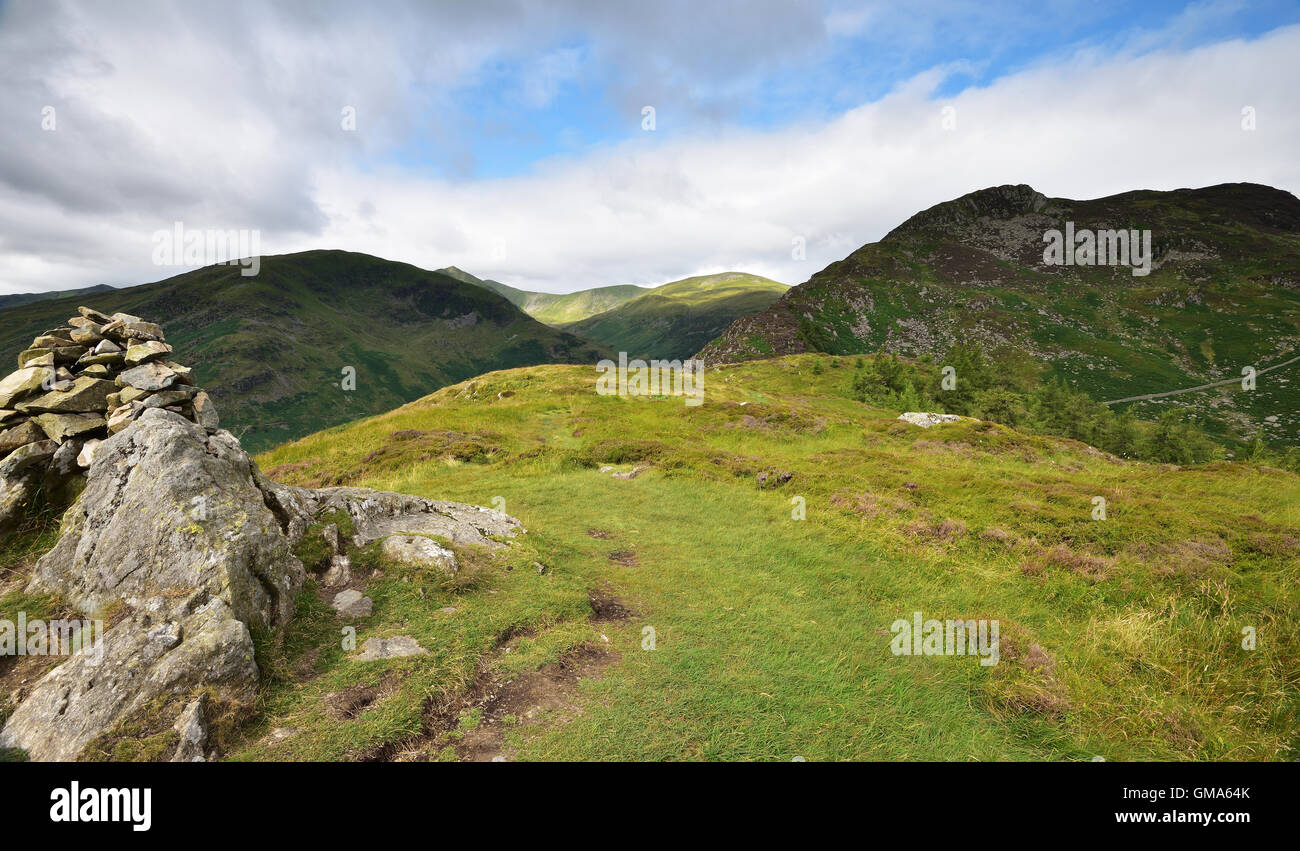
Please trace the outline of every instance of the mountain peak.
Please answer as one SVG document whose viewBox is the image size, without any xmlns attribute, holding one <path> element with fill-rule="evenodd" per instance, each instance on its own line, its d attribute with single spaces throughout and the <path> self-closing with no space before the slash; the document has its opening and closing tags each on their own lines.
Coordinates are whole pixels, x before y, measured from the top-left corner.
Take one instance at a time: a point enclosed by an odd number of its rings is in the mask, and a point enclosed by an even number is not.
<svg viewBox="0 0 1300 851">
<path fill-rule="evenodd" d="M 1050 199 L 1027 184 L 1007 184 L 981 189 L 933 206 L 914 215 L 886 235 L 885 240 L 900 234 L 948 226 L 963 225 L 982 218 L 1005 219 L 1037 213 L 1048 207 Z"/>
</svg>

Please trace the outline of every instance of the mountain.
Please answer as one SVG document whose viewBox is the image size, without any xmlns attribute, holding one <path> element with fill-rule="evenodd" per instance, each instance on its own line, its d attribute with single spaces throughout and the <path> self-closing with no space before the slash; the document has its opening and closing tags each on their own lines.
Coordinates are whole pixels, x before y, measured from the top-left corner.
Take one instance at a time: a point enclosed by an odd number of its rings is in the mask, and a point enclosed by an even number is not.
<svg viewBox="0 0 1300 851">
<path fill-rule="evenodd" d="M 62 298 L 71 298 L 98 293 L 113 291 L 115 288 L 109 285 L 97 285 L 79 289 L 33 293 L 23 293 L 4 295 L 0 295 L 0 310 L 38 301 Z"/>
<path fill-rule="evenodd" d="M 453 266 L 438 271 L 457 279 L 489 289 L 503 296 L 539 321 L 557 327 L 609 310 L 647 292 L 647 288 L 634 285 L 616 285 L 584 290 L 567 294 L 555 294 L 524 291 L 493 280 L 480 279 Z"/>
<path fill-rule="evenodd" d="M 730 272 L 694 277 L 668 283 L 606 311 L 560 327 L 580 336 L 603 343 L 618 351 L 627 351 L 631 357 L 678 359 L 687 358 L 738 318 L 765 309 L 788 290 L 786 285 L 757 275 Z"/>
<path fill-rule="evenodd" d="M 610 354 L 604 348 L 540 323 L 497 294 L 446 275 L 358 253 L 339 251 L 313 251 L 262 258 L 260 274 L 243 278 L 239 266 L 215 265 L 156 282 L 100 294 L 45 300 L 4 310 L 0 329 L 0 358 L 12 360 L 37 334 L 64 323 L 80 303 L 108 313 L 127 312 L 164 325 L 168 341 L 186 354 L 197 383 L 211 393 L 223 423 L 254 450 L 393 407 L 442 387 L 494 369 L 546 363 L 591 363 Z"/>
<path fill-rule="evenodd" d="M 699 353 L 707 362 L 733 362 L 800 352 L 860 353 L 884 349 L 905 355 L 941 357 L 955 341 L 974 341 L 1001 357 L 1005 367 L 1056 376 L 1103 402 L 1226 380 L 1225 386 L 1133 404 L 1139 416 L 1153 418 L 1162 406 L 1190 407 L 1219 438 L 1239 440 L 1260 433 L 1270 441 L 1295 444 L 1300 437 L 1300 366 L 1292 365 L 1258 377 L 1256 389 L 1245 393 L 1237 383 L 1245 366 L 1261 370 L 1300 355 L 1300 200 L 1286 191 L 1243 183 L 1173 191 L 1134 191 L 1088 201 L 1047 197 L 1025 185 L 986 188 L 920 212 L 883 237 L 820 271 L 759 314 L 740 318 Z M 1047 265 L 1045 233 L 1065 229 L 1069 222 L 1076 230 L 1149 229 L 1154 257 L 1145 277 L 1122 265 Z"/>
</svg>

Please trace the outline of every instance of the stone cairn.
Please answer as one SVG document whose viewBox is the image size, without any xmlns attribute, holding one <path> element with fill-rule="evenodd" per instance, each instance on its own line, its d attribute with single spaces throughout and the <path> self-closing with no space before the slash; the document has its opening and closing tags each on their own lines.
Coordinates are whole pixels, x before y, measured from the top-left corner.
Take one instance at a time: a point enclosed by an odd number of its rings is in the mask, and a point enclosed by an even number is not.
<svg viewBox="0 0 1300 851">
<path fill-rule="evenodd" d="M 214 434 L 220 423 L 211 398 L 193 384 L 189 368 L 169 360 L 174 348 L 166 343 L 161 326 L 121 312 L 110 316 L 86 307 L 78 307 L 79 316 L 69 319 L 66 326 L 44 332 L 18 358 L 19 369 L 0 381 L 0 484 L 7 485 L 0 497 L 0 529 L 10 521 L 43 480 L 48 496 L 58 499 L 69 480 L 83 475 L 101 441 L 125 428 L 148 409 L 157 407 L 180 414 Z"/>
</svg>

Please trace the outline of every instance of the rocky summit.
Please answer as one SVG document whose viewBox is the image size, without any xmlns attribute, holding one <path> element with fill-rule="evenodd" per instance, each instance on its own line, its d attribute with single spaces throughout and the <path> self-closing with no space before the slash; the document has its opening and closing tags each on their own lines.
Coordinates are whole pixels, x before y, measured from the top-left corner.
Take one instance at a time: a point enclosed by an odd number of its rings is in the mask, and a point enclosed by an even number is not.
<svg viewBox="0 0 1300 851">
<path fill-rule="evenodd" d="M 66 499 L 76 493 L 101 441 L 127 427 L 149 409 L 159 408 L 179 415 L 213 434 L 220 423 L 211 398 L 191 381 L 191 369 L 169 359 L 173 352 L 159 325 L 125 313 L 106 314 L 83 306 L 64 326 L 39 334 L 18 357 L 18 369 L 0 381 L 0 467 L 0 532 L 12 526 L 43 486 L 45 496 Z"/>
<path fill-rule="evenodd" d="M 99 638 L 82 639 L 80 651 L 20 689 L 0 732 L 0 749 L 18 749 L 34 760 L 84 759 L 97 740 L 139 716 L 175 718 L 171 760 L 194 761 L 209 757 L 205 717 L 254 704 L 261 680 L 251 635 L 287 626 L 308 572 L 294 550 L 323 517 L 346 518 L 347 533 L 329 526 L 334 558 L 323 584 L 341 586 L 351 571 L 343 547 L 394 538 L 406 558 L 447 574 L 457 571 L 455 555 L 422 535 L 492 548 L 523 530 L 516 520 L 493 510 L 359 488 L 312 489 L 280 485 L 264 477 L 233 435 L 219 427 L 210 399 L 189 380 L 188 369 L 172 361 L 161 327 L 133 316 L 84 310 L 68 326 L 41 334 L 20 359 L 20 369 L 0 382 L 5 422 L 0 473 L 6 523 L 18 524 L 36 502 L 50 506 L 54 487 L 67 503 L 56 544 L 35 563 L 24 590 L 29 594 L 49 595 L 82 617 L 100 622 Z M 352 588 L 340 612 L 350 618 L 369 616 L 371 600 Z M 374 658 L 413 653 L 404 645 Z"/>
</svg>

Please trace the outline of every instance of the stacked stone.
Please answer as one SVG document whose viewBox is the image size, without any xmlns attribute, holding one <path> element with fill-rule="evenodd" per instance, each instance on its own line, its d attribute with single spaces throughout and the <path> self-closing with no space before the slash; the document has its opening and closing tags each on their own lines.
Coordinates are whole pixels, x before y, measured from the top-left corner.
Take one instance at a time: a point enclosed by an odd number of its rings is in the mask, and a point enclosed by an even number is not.
<svg viewBox="0 0 1300 851">
<path fill-rule="evenodd" d="M 194 385 L 189 368 L 169 360 L 174 349 L 166 343 L 161 326 L 126 313 L 108 315 L 85 307 L 78 307 L 79 316 L 69 319 L 67 326 L 44 332 L 18 358 L 19 369 L 0 381 L 0 502 L 0 525 L 42 475 L 51 486 L 88 468 L 99 442 L 125 428 L 145 410 L 156 407 L 175 412 L 215 433 L 220 424 L 211 397 Z"/>
</svg>

